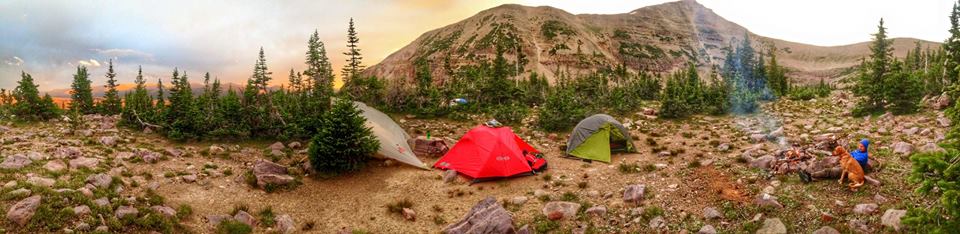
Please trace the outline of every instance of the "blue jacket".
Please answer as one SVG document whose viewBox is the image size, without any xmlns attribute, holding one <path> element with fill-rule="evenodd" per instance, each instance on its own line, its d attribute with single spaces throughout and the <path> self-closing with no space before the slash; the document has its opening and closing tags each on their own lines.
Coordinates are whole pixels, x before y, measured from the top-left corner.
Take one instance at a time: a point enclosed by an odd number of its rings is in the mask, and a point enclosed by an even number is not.
<svg viewBox="0 0 960 234">
<path fill-rule="evenodd" d="M 858 149 L 852 152 L 851 153 L 852 157 L 857 160 L 861 167 L 863 168 L 867 168 L 868 163 L 869 159 L 868 152 L 868 148 L 870 143 L 868 139 L 864 139 L 859 142 L 864 145 L 864 151 L 861 151 Z"/>
</svg>

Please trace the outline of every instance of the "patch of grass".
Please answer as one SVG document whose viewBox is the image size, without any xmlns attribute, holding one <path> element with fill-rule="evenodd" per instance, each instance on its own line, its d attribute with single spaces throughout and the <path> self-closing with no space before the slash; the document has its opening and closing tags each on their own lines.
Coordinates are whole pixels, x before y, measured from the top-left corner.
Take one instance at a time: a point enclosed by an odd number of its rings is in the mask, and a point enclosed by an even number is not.
<svg viewBox="0 0 960 234">
<path fill-rule="evenodd" d="M 655 139 L 651 138 L 646 138 L 646 144 L 650 146 L 657 146 L 657 141 Z"/>
<path fill-rule="evenodd" d="M 546 181 L 551 181 L 552 179 L 552 175 L 550 174 L 544 174 L 542 177 L 543 180 Z"/>
<path fill-rule="evenodd" d="M 692 160 L 694 161 L 690 161 L 687 166 L 689 168 L 697 168 L 702 166 L 700 161 L 698 160 Z"/>
<path fill-rule="evenodd" d="M 648 221 L 658 216 L 662 216 L 664 213 L 663 209 L 659 207 L 655 206 L 649 206 L 644 209 L 641 215 L 641 218 L 646 221 Z"/>
<path fill-rule="evenodd" d="M 233 170 L 231 168 L 227 168 L 222 171 L 222 172 L 225 176 L 229 176 L 233 175 Z"/>
<path fill-rule="evenodd" d="M 193 213 L 192 207 L 190 205 L 186 204 L 182 204 L 177 208 L 176 217 L 181 220 L 185 220 L 191 217 Z"/>
<path fill-rule="evenodd" d="M 216 233 L 221 234 L 248 234 L 253 232 L 253 228 L 244 223 L 234 220 L 224 220 L 217 226 Z"/>
<path fill-rule="evenodd" d="M 164 173 L 164 175 L 165 178 L 171 178 L 176 176 L 177 175 L 173 172 L 168 172 L 170 171 Z"/>
<path fill-rule="evenodd" d="M 442 225 L 446 224 L 446 220 L 442 217 L 439 215 L 435 215 L 434 214 L 433 219 L 434 224 L 438 225 Z"/>
<path fill-rule="evenodd" d="M 538 197 L 538 201 L 539 200 L 543 202 L 547 202 L 551 201 L 551 197 L 548 195 L 542 195 Z"/>
<path fill-rule="evenodd" d="M 244 173 L 244 179 L 245 183 L 254 188 L 258 187 L 257 180 L 257 179 L 252 170 L 249 170 Z"/>
<path fill-rule="evenodd" d="M 387 208 L 388 212 L 398 214 L 402 214 L 403 207 L 404 208 L 412 208 L 413 204 L 409 199 L 404 198 L 404 199 L 399 200 L 394 202 L 387 205 Z"/>
<path fill-rule="evenodd" d="M 560 200 L 564 201 L 573 202 L 577 201 L 579 200 L 579 196 L 572 192 L 566 192 L 562 194 Z"/>
<path fill-rule="evenodd" d="M 548 233 L 556 230 L 560 228 L 560 223 L 549 219 L 545 216 L 541 214 L 534 217 L 534 219 L 531 225 L 536 233 Z"/>
<path fill-rule="evenodd" d="M 230 213 L 231 216 L 234 216 L 241 211 L 243 211 L 249 213 L 249 207 L 247 204 L 243 204 L 237 203 L 239 204 L 235 204 L 231 212 Z"/>
<path fill-rule="evenodd" d="M 267 227 L 273 227 L 276 223 L 276 216 L 271 207 L 268 206 L 260 210 L 258 213 L 260 224 L 261 224 Z"/>
<path fill-rule="evenodd" d="M 578 188 L 582 189 L 586 189 L 589 185 L 587 181 L 580 181 L 582 182 L 578 182 L 577 187 L 578 185 Z"/>
<path fill-rule="evenodd" d="M 165 201 L 165 198 L 157 194 L 154 190 L 150 189 L 147 189 L 145 193 L 144 198 L 149 205 L 163 205 Z"/>
</svg>

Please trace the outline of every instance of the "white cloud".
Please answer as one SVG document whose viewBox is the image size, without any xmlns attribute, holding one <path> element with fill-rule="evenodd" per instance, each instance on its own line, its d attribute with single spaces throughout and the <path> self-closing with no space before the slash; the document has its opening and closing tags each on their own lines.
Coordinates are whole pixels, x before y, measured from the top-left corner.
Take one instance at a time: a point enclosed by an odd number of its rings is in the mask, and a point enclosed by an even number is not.
<svg viewBox="0 0 960 234">
<path fill-rule="evenodd" d="M 111 49 L 92 49 L 100 54 L 107 56 L 111 58 L 132 58 L 141 59 L 145 61 L 154 61 L 154 55 L 149 53 L 144 52 L 132 49 L 124 49 L 115 48 Z"/>
<path fill-rule="evenodd" d="M 101 65 L 98 61 L 94 59 L 89 59 L 91 60 L 82 60 L 78 61 L 78 64 L 88 67 L 100 67 Z"/>
<path fill-rule="evenodd" d="M 24 60 L 16 56 L 11 57 L 13 58 L 5 59 L 4 58 L 3 63 L 9 66 L 22 66 L 24 62 Z"/>
</svg>

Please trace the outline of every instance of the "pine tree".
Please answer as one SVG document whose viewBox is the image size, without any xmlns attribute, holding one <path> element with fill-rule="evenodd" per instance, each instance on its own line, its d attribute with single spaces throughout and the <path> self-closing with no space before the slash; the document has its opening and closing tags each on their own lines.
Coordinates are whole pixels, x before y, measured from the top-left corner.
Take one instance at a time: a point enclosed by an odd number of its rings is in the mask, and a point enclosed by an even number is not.
<svg viewBox="0 0 960 234">
<path fill-rule="evenodd" d="M 161 78 L 158 78 L 157 85 L 156 84 L 157 90 L 157 96 L 156 107 L 157 113 L 161 113 L 165 107 L 166 105 L 165 94 L 165 90 L 164 85 Z"/>
<path fill-rule="evenodd" d="M 769 52 L 770 59 L 769 66 L 767 66 L 766 76 L 769 81 L 769 86 L 772 92 L 778 97 L 785 97 L 789 92 L 789 83 L 785 74 L 785 68 L 779 65 L 776 54 L 776 47 L 771 47 L 771 50 Z"/>
<path fill-rule="evenodd" d="M 918 108 L 919 102 L 922 96 L 922 88 L 920 82 L 920 77 L 915 73 L 911 73 L 904 68 L 904 62 L 894 61 L 891 67 L 890 75 L 886 76 L 884 82 L 886 83 L 885 98 L 889 104 L 890 111 L 895 114 L 906 114 L 915 112 Z"/>
<path fill-rule="evenodd" d="M 125 103 L 122 114 L 122 124 L 129 126 L 134 126 L 137 130 L 146 127 L 147 121 L 151 121 L 151 117 L 155 113 L 153 105 L 153 100 L 146 87 L 146 81 L 143 76 L 142 67 L 138 69 L 138 74 L 134 81 L 135 86 L 133 92 L 126 95 Z"/>
<path fill-rule="evenodd" d="M 82 65 L 78 67 L 71 86 L 71 97 L 70 110 L 84 114 L 92 114 L 95 112 L 91 84 L 87 70 L 87 68 Z"/>
<path fill-rule="evenodd" d="M 353 18 L 351 18 L 349 22 L 347 44 L 348 51 L 343 54 L 349 57 L 347 59 L 347 64 L 342 70 L 342 75 L 344 83 L 352 86 L 355 83 L 351 80 L 358 76 L 363 71 L 364 67 L 362 64 L 362 58 L 359 47 L 358 49 L 359 38 L 355 28 Z"/>
<path fill-rule="evenodd" d="M 960 7 L 956 2 L 951 9 L 950 20 L 950 28 L 949 30 L 950 36 L 943 45 L 947 57 L 944 64 L 945 68 L 945 75 L 949 84 L 953 85 L 957 83 L 960 78 Z"/>
<path fill-rule="evenodd" d="M 302 84 L 303 86 L 303 82 L 302 77 L 299 73 L 297 73 L 291 68 L 288 80 L 291 92 L 297 93 L 299 94 L 303 89 Z"/>
<path fill-rule="evenodd" d="M 59 112 L 49 95 L 46 96 L 50 100 L 43 99 L 39 96 L 38 85 L 36 85 L 31 75 L 23 72 L 21 74 L 21 79 L 18 83 L 18 85 L 14 90 L 12 96 L 15 101 L 12 108 L 13 109 L 12 113 L 16 115 L 19 119 L 31 121 L 42 121 L 56 118 Z"/>
<path fill-rule="evenodd" d="M 359 170 L 365 163 L 380 147 L 379 142 L 373 134 L 371 129 L 365 125 L 366 120 L 359 109 L 348 99 L 338 99 L 330 111 L 324 118 L 317 134 L 313 137 L 308 151 L 310 162 L 314 170 L 326 174 L 337 174 Z"/>
<path fill-rule="evenodd" d="M 878 27 L 878 31 L 875 35 L 870 47 L 872 54 L 859 75 L 859 79 L 855 82 L 854 94 L 862 97 L 855 114 L 859 115 L 882 110 L 887 101 L 885 97 L 888 89 L 886 80 L 889 80 L 888 76 L 893 75 L 890 68 L 893 59 L 892 54 L 892 40 L 887 38 L 886 30 L 883 19 L 881 19 Z"/>
<path fill-rule="evenodd" d="M 180 76 L 178 69 L 175 69 L 171 79 L 171 85 L 169 101 L 170 103 L 166 110 L 165 123 L 168 127 L 167 132 L 167 136 L 175 140 L 185 140 L 197 138 L 199 132 L 196 126 L 196 119 L 199 115 L 193 102 L 192 90 L 188 80 L 188 76 L 185 72 Z"/>
<path fill-rule="evenodd" d="M 318 32 L 315 31 L 308 41 L 308 50 L 306 54 L 306 63 L 307 67 L 303 74 L 307 76 L 307 81 L 312 84 L 307 86 L 311 91 L 312 97 L 308 103 L 308 108 L 310 112 L 319 113 L 326 111 L 330 106 L 330 99 L 333 94 L 333 80 L 334 78 L 332 68 L 326 53 L 324 45 L 319 39 Z"/>
<path fill-rule="evenodd" d="M 101 114 L 108 115 L 113 115 L 120 114 L 121 110 L 122 104 L 117 87 L 116 73 L 114 71 L 112 59 L 109 62 L 108 72 L 106 73 L 107 83 L 104 87 L 106 89 L 103 100 L 100 104 L 100 108 L 98 108 L 101 112 Z"/>
</svg>

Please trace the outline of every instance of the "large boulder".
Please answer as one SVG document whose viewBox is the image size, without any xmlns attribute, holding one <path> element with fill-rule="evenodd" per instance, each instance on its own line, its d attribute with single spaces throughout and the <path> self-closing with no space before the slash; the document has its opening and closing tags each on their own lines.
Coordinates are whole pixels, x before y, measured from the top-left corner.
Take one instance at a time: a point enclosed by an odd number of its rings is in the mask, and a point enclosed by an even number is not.
<svg viewBox="0 0 960 234">
<path fill-rule="evenodd" d="M 512 233 L 516 232 L 511 214 L 500 205 L 494 197 L 487 197 L 474 206 L 460 221 L 446 227 L 442 232 L 448 234 L 483 233 Z"/>
<path fill-rule="evenodd" d="M 276 218 L 276 231 L 283 234 L 287 234 L 294 233 L 296 230 L 296 225 L 295 221 L 290 217 L 292 216 L 285 214 L 281 215 Z"/>
<path fill-rule="evenodd" d="M 270 174 L 262 174 L 260 175 L 256 175 L 257 185 L 262 188 L 268 185 L 286 185 L 291 183 L 295 181 L 294 177 L 288 175 Z"/>
<path fill-rule="evenodd" d="M 260 159 L 255 162 L 253 168 L 253 172 L 255 175 L 270 174 L 280 174 L 284 175 L 288 173 L 287 168 L 281 165 L 265 160 Z"/>
<path fill-rule="evenodd" d="M 117 137 L 111 136 L 104 136 L 99 138 L 99 142 L 103 145 L 107 147 L 113 147 L 117 145 Z"/>
<path fill-rule="evenodd" d="M 251 227 L 257 227 L 258 222 L 256 218 L 252 215 L 244 211 L 239 211 L 232 217 L 236 220 L 240 222 L 248 225 Z"/>
<path fill-rule="evenodd" d="M 113 180 L 111 176 L 108 175 L 103 173 L 98 173 L 100 174 L 91 175 L 86 178 L 86 182 L 98 188 L 107 188 L 111 184 Z"/>
<path fill-rule="evenodd" d="M 561 201 L 551 201 L 546 204 L 542 209 L 542 213 L 550 219 L 552 220 L 571 219 L 575 219 L 577 212 L 580 208 L 581 204 L 577 203 Z"/>
<path fill-rule="evenodd" d="M 937 110 L 943 110 L 950 106 L 951 101 L 950 97 L 951 96 L 944 93 L 943 94 L 936 98 L 934 103 L 932 107 Z"/>
<path fill-rule="evenodd" d="M 895 142 L 891 147 L 893 148 L 893 152 L 897 154 L 906 155 L 910 155 L 913 151 L 914 146 L 910 144 L 905 142 Z"/>
<path fill-rule="evenodd" d="M 867 203 L 863 204 L 859 204 L 854 207 L 853 212 L 857 214 L 863 214 L 863 215 L 875 213 L 877 210 L 879 206 L 877 204 L 873 203 Z"/>
<path fill-rule="evenodd" d="M 780 220 L 779 218 L 767 218 L 764 222 L 762 227 L 758 230 L 757 230 L 756 234 L 786 234 L 787 230 L 784 224 Z"/>
<path fill-rule="evenodd" d="M 645 185 L 636 184 L 634 185 L 629 185 L 624 189 L 623 198 L 624 203 L 628 203 L 636 205 L 640 203 L 644 200 L 645 190 Z"/>
<path fill-rule="evenodd" d="M 892 228 L 897 231 L 900 231 L 901 227 L 902 227 L 901 222 L 902 217 L 906 215 L 907 210 L 887 209 L 884 213 L 881 219 L 881 224 L 886 227 Z"/>
<path fill-rule="evenodd" d="M 5 169 L 19 169 L 24 167 L 32 163 L 32 160 L 28 157 L 24 155 L 20 154 L 14 154 L 16 155 L 9 156 L 4 159 L 2 163 L 0 163 L 0 168 Z"/>
<path fill-rule="evenodd" d="M 21 226 L 26 225 L 35 213 L 40 204 L 41 200 L 41 195 L 36 195 L 31 197 L 26 198 L 18 202 L 11 206 L 6 215 L 7 219 Z"/>
</svg>

